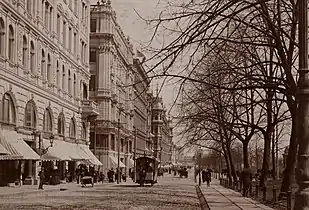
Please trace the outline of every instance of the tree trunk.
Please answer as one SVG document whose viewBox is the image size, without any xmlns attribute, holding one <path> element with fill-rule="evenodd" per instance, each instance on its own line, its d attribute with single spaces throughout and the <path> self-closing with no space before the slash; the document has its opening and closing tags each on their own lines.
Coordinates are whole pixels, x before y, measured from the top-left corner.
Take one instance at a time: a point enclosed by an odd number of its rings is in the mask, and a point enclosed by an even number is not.
<svg viewBox="0 0 309 210">
<path fill-rule="evenodd" d="M 231 175 L 233 179 L 234 183 L 235 182 L 237 181 L 237 177 L 235 167 L 231 153 L 230 149 L 230 145 L 227 145 L 227 154 L 229 159 L 231 171 Z"/>
<path fill-rule="evenodd" d="M 244 141 L 242 142 L 243 146 L 243 158 L 244 168 L 248 168 L 250 167 L 249 162 L 248 147 L 248 141 Z"/>
<path fill-rule="evenodd" d="M 264 148 L 263 159 L 262 174 L 260 180 L 260 185 L 261 187 L 264 186 L 266 180 L 269 172 L 269 162 L 271 142 L 271 132 L 268 128 L 264 134 Z"/>
<path fill-rule="evenodd" d="M 275 150 L 276 146 L 275 139 L 275 134 L 273 130 L 272 141 L 272 176 L 273 180 L 276 180 L 276 165 Z"/>
<path fill-rule="evenodd" d="M 230 184 L 232 182 L 232 178 L 230 165 L 230 161 L 228 157 L 227 151 L 225 146 L 223 142 L 222 145 L 222 150 L 223 148 L 224 157 L 226 162 L 227 172 L 227 176 Z"/>
<path fill-rule="evenodd" d="M 295 173 L 295 169 L 297 152 L 298 148 L 296 147 L 298 146 L 297 137 L 296 119 L 293 120 L 293 117 L 292 119 L 292 128 L 288 153 L 286 160 L 286 167 L 283 173 L 283 180 L 281 184 L 281 186 L 280 195 L 284 194 L 289 190 L 293 180 L 293 176 Z"/>
</svg>

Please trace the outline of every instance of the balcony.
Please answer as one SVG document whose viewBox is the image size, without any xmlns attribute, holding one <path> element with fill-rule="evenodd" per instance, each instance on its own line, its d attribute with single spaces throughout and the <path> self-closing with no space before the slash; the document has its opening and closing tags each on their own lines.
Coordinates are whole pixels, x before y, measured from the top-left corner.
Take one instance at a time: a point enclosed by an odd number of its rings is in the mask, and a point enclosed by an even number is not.
<svg viewBox="0 0 309 210">
<path fill-rule="evenodd" d="M 83 100 L 81 101 L 82 103 L 82 116 L 83 118 L 87 118 L 88 119 L 97 117 L 99 114 L 99 112 L 97 110 L 97 105 L 94 101 L 90 100 Z"/>
</svg>

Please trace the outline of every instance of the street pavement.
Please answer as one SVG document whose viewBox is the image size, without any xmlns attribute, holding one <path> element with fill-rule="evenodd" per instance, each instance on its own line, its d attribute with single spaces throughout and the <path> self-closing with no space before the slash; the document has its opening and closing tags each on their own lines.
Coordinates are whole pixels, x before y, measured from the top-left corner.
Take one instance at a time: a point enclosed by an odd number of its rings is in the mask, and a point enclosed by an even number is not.
<svg viewBox="0 0 309 210">
<path fill-rule="evenodd" d="M 211 210 L 245 210 L 273 210 L 273 209 L 258 202 L 249 198 L 242 197 L 241 193 L 237 192 L 233 190 L 222 187 L 219 183 L 219 180 L 213 178 L 210 187 L 207 187 L 206 183 L 203 183 L 200 188 Z"/>
<path fill-rule="evenodd" d="M 195 185 L 192 178 L 185 179 L 166 174 L 158 179 L 158 183 L 153 186 L 149 186 L 141 187 L 130 180 L 126 182 L 122 182 L 118 185 L 115 183 L 109 183 L 97 184 L 93 187 L 89 187 L 81 188 L 81 186 L 74 183 L 57 185 L 58 186 L 44 186 L 44 190 L 37 190 L 37 186 L 25 186 L 14 188 L 4 187 L 0 189 L 0 210 L 18 209 L 27 210 L 45 210 L 50 209 L 57 210 L 72 209 L 93 210 L 97 209 L 110 210 L 177 210 L 196 210 L 200 209 L 199 201 L 196 194 Z"/>
</svg>

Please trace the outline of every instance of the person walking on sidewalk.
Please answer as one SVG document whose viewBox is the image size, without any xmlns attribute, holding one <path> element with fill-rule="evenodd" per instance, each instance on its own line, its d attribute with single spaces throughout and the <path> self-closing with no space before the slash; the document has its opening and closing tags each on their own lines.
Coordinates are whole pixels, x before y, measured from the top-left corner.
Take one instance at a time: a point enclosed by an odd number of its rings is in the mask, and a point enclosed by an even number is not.
<svg viewBox="0 0 309 210">
<path fill-rule="evenodd" d="M 211 170 L 209 169 L 208 168 L 205 175 L 206 177 L 207 186 L 209 187 L 210 186 L 211 178 Z"/>
<path fill-rule="evenodd" d="M 40 179 L 39 184 L 39 188 L 37 189 L 42 189 L 43 191 L 43 185 L 45 180 L 44 169 L 45 168 L 41 168 L 41 170 L 38 175 Z"/>
<path fill-rule="evenodd" d="M 249 191 L 250 185 L 252 178 L 252 176 L 250 168 L 244 168 L 242 172 L 241 173 L 241 179 L 243 183 L 242 182 L 243 188 L 243 195 L 244 197 L 248 197 L 248 193 Z"/>
</svg>

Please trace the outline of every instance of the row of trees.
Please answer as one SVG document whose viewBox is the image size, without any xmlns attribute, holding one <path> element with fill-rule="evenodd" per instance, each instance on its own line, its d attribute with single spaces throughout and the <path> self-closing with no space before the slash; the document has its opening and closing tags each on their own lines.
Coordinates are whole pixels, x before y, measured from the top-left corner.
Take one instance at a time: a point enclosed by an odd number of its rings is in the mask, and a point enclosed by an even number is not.
<svg viewBox="0 0 309 210">
<path fill-rule="evenodd" d="M 236 180 L 235 164 L 231 152 L 237 143 L 242 142 L 243 167 L 250 167 L 248 145 L 256 135 L 263 137 L 263 146 L 262 176 L 259 184 L 263 186 L 268 173 L 271 168 L 271 151 L 275 141 L 280 141 L 279 135 L 274 135 L 276 126 L 280 130 L 289 130 L 290 138 L 288 156 L 281 191 L 286 192 L 290 186 L 295 166 L 297 150 L 297 122 L 296 118 L 297 104 L 296 98 L 298 74 L 296 70 L 298 53 L 297 27 L 298 1 L 290 0 L 262 0 L 246 1 L 214 0 L 179 0 L 166 2 L 166 7 L 156 19 L 147 20 L 154 29 L 154 34 L 151 41 L 165 37 L 170 37 L 158 48 L 150 48 L 153 55 L 150 59 L 158 61 L 148 71 L 153 71 L 160 66 L 160 71 L 156 70 L 156 75 L 177 78 L 180 83 L 180 90 L 177 102 L 180 114 L 178 118 L 183 128 L 183 133 L 189 141 L 185 144 L 201 145 L 222 154 L 226 163 L 229 180 Z"/>
</svg>

